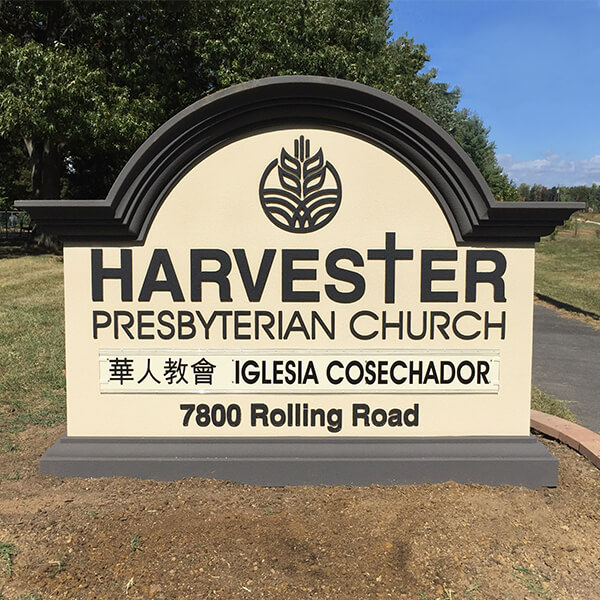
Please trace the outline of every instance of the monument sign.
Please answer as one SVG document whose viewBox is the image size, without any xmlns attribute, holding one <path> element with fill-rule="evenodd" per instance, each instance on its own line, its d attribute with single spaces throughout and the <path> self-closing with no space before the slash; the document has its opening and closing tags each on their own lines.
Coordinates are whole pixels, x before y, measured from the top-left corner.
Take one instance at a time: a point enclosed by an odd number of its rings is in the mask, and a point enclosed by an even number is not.
<svg viewBox="0 0 600 600">
<path fill-rule="evenodd" d="M 22 202 L 37 222 L 64 238 L 68 433 L 41 458 L 42 471 L 77 476 L 129 475 L 167 479 L 196 475 L 278 485 L 304 483 L 393 483 L 454 480 L 497 484 L 556 485 L 557 463 L 529 433 L 532 343 L 534 242 L 560 224 L 579 205 L 497 203 L 473 163 L 455 142 L 432 121 L 403 102 L 365 86 L 326 78 L 282 77 L 237 86 L 190 106 L 160 128 L 130 160 L 104 201 Z"/>
</svg>

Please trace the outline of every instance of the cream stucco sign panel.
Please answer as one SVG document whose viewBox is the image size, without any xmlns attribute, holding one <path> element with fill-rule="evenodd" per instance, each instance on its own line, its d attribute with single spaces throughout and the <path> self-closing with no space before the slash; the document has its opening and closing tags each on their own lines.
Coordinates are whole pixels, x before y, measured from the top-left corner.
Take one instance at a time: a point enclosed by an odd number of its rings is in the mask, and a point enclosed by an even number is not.
<svg viewBox="0 0 600 600">
<path fill-rule="evenodd" d="M 65 246 L 68 413 L 68 436 L 272 437 L 277 436 L 381 437 L 474 436 L 521 436 L 529 434 L 533 260 L 533 244 L 458 245 L 439 204 L 418 177 L 397 159 L 375 145 L 351 135 L 320 129 L 281 129 L 245 137 L 213 152 L 188 171 L 165 197 L 142 245 L 69 243 Z"/>
</svg>

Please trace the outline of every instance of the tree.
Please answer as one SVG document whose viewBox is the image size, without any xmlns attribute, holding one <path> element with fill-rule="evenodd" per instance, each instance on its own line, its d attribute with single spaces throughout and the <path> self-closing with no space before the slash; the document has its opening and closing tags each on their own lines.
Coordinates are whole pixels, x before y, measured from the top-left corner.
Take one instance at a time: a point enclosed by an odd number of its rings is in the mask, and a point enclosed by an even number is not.
<svg viewBox="0 0 600 600">
<path fill-rule="evenodd" d="M 15 199 L 26 198 L 30 184 L 30 171 L 27 167 L 27 157 L 25 148 L 21 139 L 4 139 L 0 136 L 0 210 L 8 210 L 12 208 Z"/>
<path fill-rule="evenodd" d="M 0 92 L 0 135 L 7 136 L 18 134 L 22 137 L 31 165 L 31 185 L 34 198 L 55 198 L 59 196 L 61 171 L 67 153 L 93 139 L 96 147 L 119 146 L 123 139 L 141 141 L 151 130 L 151 124 L 143 118 L 152 101 L 131 100 L 127 87 L 120 88 L 109 83 L 104 72 L 90 67 L 90 62 L 84 50 L 69 51 L 58 41 L 49 49 L 33 41 L 19 46 L 12 37 L 7 37 L 0 49 L 0 76 L 6 81 L 8 71 L 15 76 Z"/>
<path fill-rule="evenodd" d="M 519 197 L 519 201 L 526 201 L 529 199 L 530 187 L 527 183 L 522 183 L 518 186 L 517 190 Z"/>
<path fill-rule="evenodd" d="M 267 76 L 293 74 L 325 75 L 361 82 L 397 96 L 420 109 L 457 137 L 490 183 L 494 192 L 505 197 L 510 184 L 495 161 L 493 146 L 481 121 L 468 113 L 456 111 L 461 91 L 437 80 L 436 70 L 424 70 L 429 60 L 425 46 L 405 36 L 391 42 L 388 0 L 246 0 L 78 2 L 74 0 L 33 1 L 25 3 L 0 1 L 0 136 L 5 139 L 22 139 L 29 155 L 33 198 L 103 196 L 127 159 L 149 132 L 190 103 L 210 93 L 237 83 Z"/>
<path fill-rule="evenodd" d="M 519 201 L 519 193 L 513 183 L 502 170 L 497 161 L 495 151 L 495 143 L 489 140 L 490 129 L 485 127 L 482 121 L 476 114 L 464 109 L 455 113 L 455 119 L 450 131 L 458 142 L 472 159 L 483 175 L 496 199 L 504 201 Z"/>
</svg>

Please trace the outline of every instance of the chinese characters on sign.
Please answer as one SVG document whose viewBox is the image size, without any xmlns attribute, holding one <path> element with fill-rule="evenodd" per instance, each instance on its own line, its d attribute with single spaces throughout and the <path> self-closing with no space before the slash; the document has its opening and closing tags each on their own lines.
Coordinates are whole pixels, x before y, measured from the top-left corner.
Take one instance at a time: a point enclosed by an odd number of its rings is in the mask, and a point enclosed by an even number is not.
<svg viewBox="0 0 600 600">
<path fill-rule="evenodd" d="M 174 359 L 168 356 L 165 360 L 161 357 L 147 358 L 145 362 L 145 368 L 142 376 L 138 380 L 134 375 L 142 370 L 141 366 L 144 361 L 140 356 L 134 358 L 113 356 L 105 358 L 108 365 L 108 379 L 106 383 L 112 385 L 117 384 L 122 386 L 126 382 L 136 381 L 139 386 L 149 379 L 159 385 L 166 383 L 167 385 L 188 384 L 186 377 L 186 370 L 190 367 L 194 377 L 194 385 L 211 385 L 215 366 L 203 358 L 190 365 L 181 358 Z M 158 378 L 154 373 L 153 369 L 159 374 Z"/>
</svg>

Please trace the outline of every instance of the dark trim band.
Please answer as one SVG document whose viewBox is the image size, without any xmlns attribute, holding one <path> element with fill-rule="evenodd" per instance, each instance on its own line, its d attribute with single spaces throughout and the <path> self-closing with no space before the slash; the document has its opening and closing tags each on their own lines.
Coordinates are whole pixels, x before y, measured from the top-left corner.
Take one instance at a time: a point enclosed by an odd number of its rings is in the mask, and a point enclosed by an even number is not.
<svg viewBox="0 0 600 600">
<path fill-rule="evenodd" d="M 558 461 L 534 436 L 409 438 L 160 438 L 95 438 L 62 436 L 40 459 L 40 471 L 63 477 L 131 476 L 145 479 L 174 480 L 192 476 L 234 481 L 255 485 L 281 486 L 286 485 L 384 485 L 445 482 L 450 481 L 491 485 L 521 485 L 531 488 L 556 487 L 558 480 Z"/>
<path fill-rule="evenodd" d="M 433 194 L 445 216 L 457 242 L 537 241 L 540 237 L 549 234 L 575 211 L 585 207 L 580 203 L 503 203 L 495 201 L 484 179 L 471 160 L 454 139 L 424 114 L 394 97 L 364 85 L 331 78 L 300 76 L 288 76 L 264 79 L 235 86 L 192 104 L 164 124 L 137 150 L 122 171 L 104 200 L 23 200 L 16 203 L 17 207 L 26 209 L 41 228 L 66 240 L 127 240 L 143 242 L 164 198 L 187 171 L 209 154 L 237 139 L 272 129 L 307 127 L 335 130 L 359 137 L 387 151 L 411 169 Z"/>
</svg>

